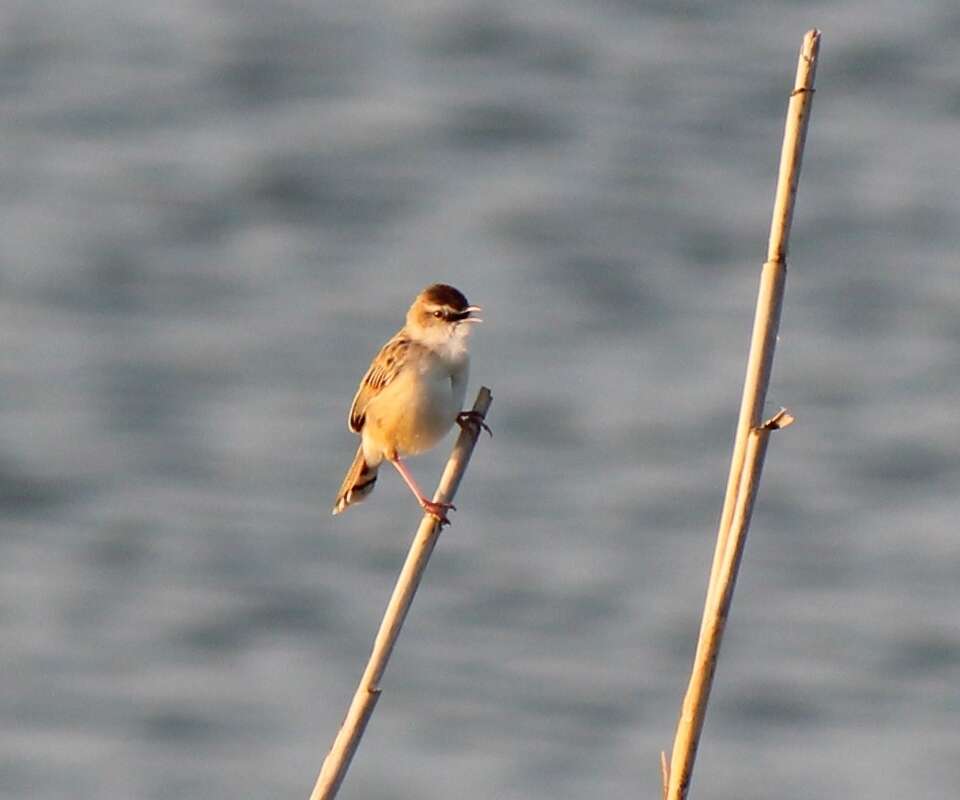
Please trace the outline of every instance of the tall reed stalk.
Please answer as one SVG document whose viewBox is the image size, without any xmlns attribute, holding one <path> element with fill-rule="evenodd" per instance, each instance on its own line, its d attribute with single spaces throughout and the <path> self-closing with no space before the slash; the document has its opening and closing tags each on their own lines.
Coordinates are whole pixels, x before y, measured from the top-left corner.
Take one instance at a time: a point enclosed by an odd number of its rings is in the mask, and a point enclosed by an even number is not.
<svg viewBox="0 0 960 800">
<path fill-rule="evenodd" d="M 801 49 L 794 88 L 789 100 L 766 262 L 763 266 L 744 387 L 727 487 L 692 673 L 682 707 L 669 766 L 662 755 L 665 800 L 680 800 L 687 796 L 720 647 L 760 477 L 770 431 L 787 426 L 793 418 L 783 410 L 764 424 L 761 417 L 767 392 L 779 325 L 785 284 L 787 250 L 811 105 L 821 33 L 815 29 L 806 32 Z"/>
<path fill-rule="evenodd" d="M 435 517 L 427 512 L 421 521 L 385 612 L 369 660 L 342 725 L 324 762 L 309 800 L 329 800 L 336 795 L 381 693 L 380 682 L 428 561 L 438 538 L 441 526 Z M 480 426 L 467 424 L 463 427 L 444 470 L 433 500 L 442 503 L 452 502 L 468 464 L 480 431 Z M 484 419 L 492 401 L 490 389 L 481 387 L 473 408 Z"/>
</svg>

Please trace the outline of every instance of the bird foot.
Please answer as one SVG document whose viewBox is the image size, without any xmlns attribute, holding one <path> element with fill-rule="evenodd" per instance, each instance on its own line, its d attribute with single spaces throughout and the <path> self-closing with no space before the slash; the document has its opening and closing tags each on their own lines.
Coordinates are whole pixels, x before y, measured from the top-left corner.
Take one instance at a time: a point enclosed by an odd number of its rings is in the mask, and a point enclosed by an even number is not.
<svg viewBox="0 0 960 800">
<path fill-rule="evenodd" d="M 424 511 L 430 514 L 436 518 L 441 526 L 451 524 L 446 514 L 447 510 L 457 511 L 453 504 L 447 503 L 435 502 L 422 497 L 420 504 Z"/>
<path fill-rule="evenodd" d="M 483 415 L 479 412 L 474 410 L 460 412 L 456 417 L 456 421 L 462 428 L 468 425 L 476 426 L 478 434 L 481 429 L 486 431 L 492 439 L 492 431 L 489 426 L 485 423 Z"/>
</svg>

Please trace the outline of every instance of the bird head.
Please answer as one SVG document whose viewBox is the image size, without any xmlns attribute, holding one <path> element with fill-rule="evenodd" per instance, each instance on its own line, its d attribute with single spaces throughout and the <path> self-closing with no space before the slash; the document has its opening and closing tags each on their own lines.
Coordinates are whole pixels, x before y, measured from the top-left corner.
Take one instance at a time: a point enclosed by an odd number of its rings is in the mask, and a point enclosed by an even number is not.
<svg viewBox="0 0 960 800">
<path fill-rule="evenodd" d="M 423 290 L 414 301 L 407 314 L 407 327 L 416 337 L 439 345 L 453 338 L 464 338 L 468 335 L 472 323 L 483 321 L 474 314 L 483 310 L 478 306 L 470 305 L 464 295 L 454 287 L 444 284 L 434 284 Z"/>
</svg>

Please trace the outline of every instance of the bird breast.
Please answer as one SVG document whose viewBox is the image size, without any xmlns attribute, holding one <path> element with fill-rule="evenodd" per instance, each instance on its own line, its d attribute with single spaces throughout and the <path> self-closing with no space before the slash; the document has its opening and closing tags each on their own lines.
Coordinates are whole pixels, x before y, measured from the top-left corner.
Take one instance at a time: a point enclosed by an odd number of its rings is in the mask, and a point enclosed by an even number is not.
<svg viewBox="0 0 960 800">
<path fill-rule="evenodd" d="M 435 356 L 417 359 L 417 363 L 407 368 L 368 405 L 363 433 L 364 449 L 377 449 L 387 458 L 417 454 L 432 448 L 452 427 L 464 401 L 468 366 L 465 354 L 454 362 Z"/>
</svg>

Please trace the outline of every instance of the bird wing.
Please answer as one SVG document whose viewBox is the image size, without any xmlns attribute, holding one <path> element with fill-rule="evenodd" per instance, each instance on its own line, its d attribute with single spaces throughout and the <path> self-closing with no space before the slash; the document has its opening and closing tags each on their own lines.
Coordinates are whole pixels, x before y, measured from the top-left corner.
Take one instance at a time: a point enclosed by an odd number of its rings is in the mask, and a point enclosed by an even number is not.
<svg viewBox="0 0 960 800">
<path fill-rule="evenodd" d="M 358 433 L 362 430 L 365 420 L 366 410 L 371 400 L 393 381 L 409 361 L 409 353 L 413 342 L 401 331 L 385 344 L 374 359 L 360 383 L 349 413 L 348 426 L 351 431 Z"/>
</svg>

